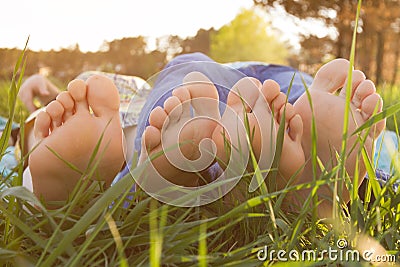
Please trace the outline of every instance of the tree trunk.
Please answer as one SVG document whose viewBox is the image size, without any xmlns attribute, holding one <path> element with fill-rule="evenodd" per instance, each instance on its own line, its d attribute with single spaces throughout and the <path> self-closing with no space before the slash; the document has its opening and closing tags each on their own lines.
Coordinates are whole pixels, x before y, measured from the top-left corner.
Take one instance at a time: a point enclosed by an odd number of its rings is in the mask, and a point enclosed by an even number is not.
<svg viewBox="0 0 400 267">
<path fill-rule="evenodd" d="M 393 88 L 396 83 L 398 70 L 399 68 L 399 64 L 398 64 L 400 56 L 400 45 L 396 45 L 395 47 L 394 64 L 392 77 L 391 82 L 391 86 L 392 90 Z M 396 43 L 399 44 L 400 40 L 400 32 L 398 33 L 397 34 Z"/>
<path fill-rule="evenodd" d="M 376 60 L 376 66 L 375 81 L 377 85 L 381 84 L 382 82 L 382 73 L 383 67 L 384 47 L 384 35 L 383 31 L 378 31 L 377 34 L 377 47 Z"/>
</svg>

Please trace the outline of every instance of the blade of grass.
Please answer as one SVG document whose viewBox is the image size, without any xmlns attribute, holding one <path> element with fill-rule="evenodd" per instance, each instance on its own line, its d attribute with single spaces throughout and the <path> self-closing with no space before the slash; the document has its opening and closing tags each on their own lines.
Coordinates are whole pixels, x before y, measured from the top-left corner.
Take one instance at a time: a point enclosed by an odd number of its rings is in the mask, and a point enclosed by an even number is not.
<svg viewBox="0 0 400 267">
<path fill-rule="evenodd" d="M 207 261 L 207 253 L 208 255 L 207 246 L 207 222 L 205 222 L 201 224 L 199 228 L 199 253 L 198 258 L 199 256 L 199 262 L 198 266 L 201 267 L 206 267 L 208 266 Z"/>
<path fill-rule="evenodd" d="M 123 267 L 127 267 L 129 266 L 123 249 L 123 244 L 121 238 L 114 220 L 113 219 L 110 213 L 107 212 L 105 218 L 106 221 L 112 234 L 116 244 L 120 262 L 119 261 L 119 266 Z"/>
<path fill-rule="evenodd" d="M 103 211 L 113 202 L 116 197 L 121 195 L 128 188 L 132 188 L 134 181 L 130 175 L 126 175 L 128 176 L 123 177 L 120 181 L 108 189 L 89 209 L 74 225 L 70 230 L 63 238 L 58 244 L 58 245 L 50 255 L 46 259 L 43 263 L 43 266 L 52 266 L 56 260 L 64 251 L 65 247 L 73 242 L 92 222 L 98 218 Z"/>
</svg>

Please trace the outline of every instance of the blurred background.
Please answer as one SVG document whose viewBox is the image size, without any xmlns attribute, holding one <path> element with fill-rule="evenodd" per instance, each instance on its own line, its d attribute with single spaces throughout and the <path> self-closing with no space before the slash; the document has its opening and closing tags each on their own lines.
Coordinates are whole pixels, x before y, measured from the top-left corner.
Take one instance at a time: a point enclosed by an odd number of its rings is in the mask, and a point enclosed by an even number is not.
<svg viewBox="0 0 400 267">
<path fill-rule="evenodd" d="M 40 72 L 64 85 L 84 70 L 97 70 L 137 76 L 146 79 L 161 69 L 170 58 L 183 53 L 202 52 L 220 62 L 249 61 L 259 61 L 289 65 L 311 74 L 323 63 L 335 57 L 349 57 L 357 4 L 356 0 L 213 0 L 196 1 L 162 0 L 143 1 L 133 0 L 90 0 L 84 1 L 16 0 L 2 3 L 3 10 L 0 19 L 0 80 L 9 80 L 21 49 L 29 36 L 27 65 L 25 76 Z M 356 67 L 361 69 L 380 86 L 395 87 L 399 82 L 398 70 L 400 51 L 400 0 L 363 0 L 361 18 L 358 30 L 356 57 Z"/>
<path fill-rule="evenodd" d="M 25 77 L 38 73 L 46 76 L 61 89 L 65 89 L 69 82 L 83 72 L 94 70 L 136 76 L 145 80 L 161 70 L 172 57 L 185 53 L 202 52 L 218 62 L 253 61 L 288 65 L 313 75 L 323 63 L 338 57 L 349 58 L 358 4 L 356 0 L 161 0 L 34 0 L 3 1 L 0 19 L 0 116 L 9 117 L 8 95 L 14 67 L 29 36 Z M 363 71 L 375 84 L 384 101 L 384 108 L 399 102 L 400 96 L 400 0 L 363 0 L 357 32 L 355 67 Z M 387 119 L 387 129 L 399 133 L 400 117 L 396 114 Z M 21 122 L 30 114 L 19 101 L 14 121 Z"/>
</svg>

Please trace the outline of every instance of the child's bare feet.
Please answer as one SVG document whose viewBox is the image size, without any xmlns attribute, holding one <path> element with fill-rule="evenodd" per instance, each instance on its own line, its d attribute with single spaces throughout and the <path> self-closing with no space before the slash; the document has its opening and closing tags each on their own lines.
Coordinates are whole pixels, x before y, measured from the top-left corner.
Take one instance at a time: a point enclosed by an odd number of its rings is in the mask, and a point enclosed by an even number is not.
<svg viewBox="0 0 400 267">
<path fill-rule="evenodd" d="M 292 105 L 286 102 L 286 96 L 281 92 L 278 84 L 274 81 L 270 80 L 266 80 L 263 85 L 257 80 L 253 78 L 244 78 L 237 82 L 231 90 L 228 96 L 227 104 L 234 112 L 225 112 L 222 117 L 223 125 L 233 126 L 232 129 L 239 128 L 239 118 L 243 121 L 245 113 L 248 119 L 249 134 L 253 151 L 258 161 L 259 166 L 262 171 L 266 170 L 271 167 L 275 152 L 277 132 L 282 115 L 285 109 L 285 127 L 284 138 L 281 157 L 279 163 L 279 173 L 277 181 L 277 188 L 281 188 L 285 186 L 292 175 L 301 170 L 304 163 L 304 154 L 301 145 L 301 140 L 303 128 L 302 121 L 299 115 L 296 114 Z M 234 148 L 238 142 L 235 142 L 235 130 L 231 130 L 227 135 L 221 125 L 218 125 L 213 134 L 213 139 L 216 144 L 221 167 L 228 166 L 229 162 L 225 149 L 227 139 Z M 257 185 L 251 184 L 251 190 L 256 189 Z M 242 137 L 239 143 L 247 142 Z M 242 132 L 237 135 L 248 134 Z M 244 112 L 244 102 L 246 107 Z"/>
<path fill-rule="evenodd" d="M 121 168 L 124 161 L 122 143 L 122 131 L 119 116 L 119 100 L 118 91 L 110 80 L 101 76 L 93 76 L 85 82 L 81 80 L 73 80 L 68 87 L 68 91 L 62 93 L 46 107 L 46 111 L 39 114 L 36 120 L 34 130 L 35 137 L 39 145 L 30 155 L 29 164 L 32 176 L 34 193 L 48 201 L 54 201 L 65 200 L 74 188 L 77 182 L 88 167 L 89 162 L 102 134 L 104 135 L 94 163 L 99 159 L 100 162 L 92 179 L 105 180 L 108 186 Z M 51 150 L 55 151 L 64 160 L 72 164 L 80 170 L 79 172 L 70 168 L 67 164 L 58 158 Z M 91 115 L 90 109 L 94 112 Z"/>
<path fill-rule="evenodd" d="M 337 165 L 336 157 L 336 153 L 340 154 L 342 143 L 343 124 L 345 104 L 345 87 L 338 95 L 334 95 L 336 91 L 345 86 L 349 68 L 349 62 L 344 59 L 336 59 L 323 66 L 317 73 L 313 83 L 309 89 L 314 111 L 312 115 L 309 102 L 306 94 L 300 97 L 296 102 L 294 106 L 297 113 L 301 115 L 304 126 L 304 133 L 302 143 L 306 158 L 309 159 L 312 144 L 311 133 L 311 124 L 313 114 L 315 118 L 317 137 L 317 153 L 326 169 L 330 170 L 332 167 Z M 374 111 L 380 112 L 382 108 L 382 99 L 376 92 L 374 84 L 370 80 L 366 80 L 365 76 L 361 71 L 353 70 L 352 87 L 352 94 L 350 107 L 352 114 L 349 119 L 349 126 L 348 130 L 349 136 L 360 126 L 371 117 Z M 354 177 L 356 162 L 356 157 L 360 150 L 359 143 L 356 136 L 348 137 L 347 149 L 348 157 L 346 163 L 346 170 L 350 177 Z M 372 127 L 365 143 L 366 150 L 371 157 L 373 139 L 380 134 L 386 124 L 384 120 L 377 123 Z M 311 163 L 312 162 L 308 161 L 300 182 L 307 182 L 312 181 L 313 173 Z M 319 211 L 322 216 L 331 216 L 332 201 L 325 201 L 318 207 Z M 322 200 L 325 196 L 332 200 L 332 193 L 328 186 L 323 186 L 318 192 Z M 358 157 L 360 184 L 366 173 L 362 158 Z M 347 190 L 343 190 L 346 192 L 338 192 L 346 202 L 350 198 Z M 356 144 L 355 148 L 351 153 L 350 149 Z"/>
<path fill-rule="evenodd" d="M 159 107 L 155 108 L 151 113 L 149 119 L 150 124 L 144 132 L 142 139 L 142 151 L 139 163 L 142 163 L 149 158 L 152 158 L 152 165 L 158 174 L 154 173 L 150 176 L 159 175 L 163 178 L 175 184 L 190 187 L 198 186 L 201 171 L 206 170 L 214 162 L 215 156 L 214 149 L 211 143 L 205 140 L 210 139 L 219 119 L 218 98 L 218 94 L 215 87 L 206 76 L 198 72 L 192 72 L 185 77 L 184 81 L 186 84 L 174 90 L 173 95 L 166 100 L 163 108 Z M 195 113 L 196 117 L 192 120 L 191 111 L 191 106 Z M 154 158 L 160 151 L 163 151 L 161 156 Z M 160 177 L 149 177 L 150 179 L 154 180 Z"/>
</svg>

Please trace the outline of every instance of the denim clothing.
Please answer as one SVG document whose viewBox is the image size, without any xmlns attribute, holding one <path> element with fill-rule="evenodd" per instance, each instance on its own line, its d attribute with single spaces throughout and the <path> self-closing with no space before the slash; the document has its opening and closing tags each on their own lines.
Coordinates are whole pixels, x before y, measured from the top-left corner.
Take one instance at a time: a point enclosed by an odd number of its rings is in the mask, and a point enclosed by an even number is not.
<svg viewBox="0 0 400 267">
<path fill-rule="evenodd" d="M 207 56 L 201 53 L 193 53 L 178 56 L 170 61 L 158 75 L 150 79 L 150 83 L 153 87 L 139 116 L 137 128 L 137 136 L 135 142 L 135 148 L 140 154 L 141 144 L 141 138 L 145 129 L 149 124 L 148 119 L 151 111 L 158 106 L 163 106 L 166 99 L 172 95 L 172 91 L 183 83 L 183 78 L 189 73 L 193 71 L 199 71 L 208 77 L 216 86 L 218 93 L 220 102 L 225 103 L 230 89 L 235 83 L 246 76 L 253 77 L 263 82 L 268 79 L 276 81 L 280 86 L 282 92 L 287 94 L 291 81 L 293 80 L 288 100 L 292 105 L 305 91 L 305 83 L 307 87 L 311 85 L 313 78 L 307 74 L 300 72 L 290 67 L 278 65 L 255 62 L 244 62 L 228 64 L 218 64 Z M 224 109 L 224 105 L 220 105 L 220 114 Z"/>
<path fill-rule="evenodd" d="M 246 76 L 257 78 L 262 84 L 266 79 L 271 79 L 277 82 L 280 86 L 280 90 L 288 96 L 288 102 L 292 104 L 305 92 L 305 87 L 309 87 L 314 79 L 307 74 L 290 67 L 273 64 L 268 64 L 260 62 L 238 62 L 216 65 L 214 61 L 207 56 L 201 53 L 193 53 L 178 56 L 171 60 L 159 74 L 152 77 L 148 82 L 153 88 L 150 92 L 138 118 L 137 130 L 137 134 L 135 142 L 135 149 L 140 155 L 142 135 L 145 129 L 149 124 L 149 116 L 152 110 L 158 106 L 162 106 L 167 98 L 171 96 L 174 89 L 182 85 L 185 75 L 193 71 L 199 71 L 208 77 L 216 86 L 218 93 L 220 102 L 225 103 L 230 89 L 237 81 Z M 378 168 L 376 171 L 376 178 L 383 184 L 391 177 L 387 172 Z M 219 169 L 217 162 L 209 170 L 211 177 L 217 176 Z M 114 182 L 116 182 L 129 172 L 128 165 L 117 177 Z M 224 105 L 220 105 L 220 113 L 222 114 L 224 109 Z M 398 184 L 394 184 L 394 188 L 397 192 Z M 288 95 L 289 87 L 290 91 Z"/>
</svg>

